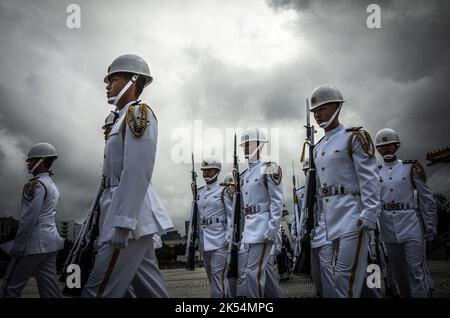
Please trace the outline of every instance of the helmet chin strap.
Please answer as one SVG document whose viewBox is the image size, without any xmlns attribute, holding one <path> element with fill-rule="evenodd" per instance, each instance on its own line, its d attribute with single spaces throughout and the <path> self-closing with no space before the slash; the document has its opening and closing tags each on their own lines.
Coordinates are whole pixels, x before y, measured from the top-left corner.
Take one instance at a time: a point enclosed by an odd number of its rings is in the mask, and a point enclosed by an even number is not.
<svg viewBox="0 0 450 318">
<path fill-rule="evenodd" d="M 129 82 L 124 86 L 117 96 L 111 97 L 108 98 L 108 103 L 114 105 L 112 106 L 117 106 L 118 103 L 122 97 L 131 86 L 136 82 L 139 77 L 140 76 L 136 74 L 134 75 L 133 75 Z"/>
<path fill-rule="evenodd" d="M 210 177 L 206 177 L 204 178 L 207 183 L 208 183 L 213 180 L 216 179 L 220 172 L 219 170 L 214 176 Z"/>
<path fill-rule="evenodd" d="M 32 174 L 32 176 L 35 170 L 44 160 L 44 158 L 41 158 L 32 168 L 28 170 L 29 174 Z"/>
<path fill-rule="evenodd" d="M 320 123 L 319 126 L 324 129 L 328 128 L 334 120 L 340 111 L 342 107 L 342 103 L 341 103 L 334 113 L 332 117 L 326 122 Z"/>
<path fill-rule="evenodd" d="M 389 155 L 384 155 L 383 158 L 385 161 L 390 162 L 394 161 L 396 159 L 396 155 L 394 154 L 387 154 Z"/>
<path fill-rule="evenodd" d="M 250 161 L 262 147 L 264 144 L 265 143 L 260 143 L 251 154 L 245 154 L 245 159 Z"/>
</svg>

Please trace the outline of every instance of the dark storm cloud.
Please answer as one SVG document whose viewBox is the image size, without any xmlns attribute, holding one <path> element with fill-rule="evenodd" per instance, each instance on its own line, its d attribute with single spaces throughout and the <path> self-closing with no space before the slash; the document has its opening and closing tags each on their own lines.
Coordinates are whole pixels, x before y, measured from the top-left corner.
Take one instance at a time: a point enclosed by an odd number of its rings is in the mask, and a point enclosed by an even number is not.
<svg viewBox="0 0 450 318">
<path fill-rule="evenodd" d="M 366 128 L 373 134 L 378 130 L 386 126 L 396 129 L 402 138 L 403 146 L 400 151 L 401 157 L 424 160 L 427 151 L 450 143 L 447 133 L 450 118 L 448 85 L 450 81 L 450 42 L 448 36 L 450 29 L 450 3 L 445 1 L 304 1 L 275 0 L 267 2 L 277 10 L 290 9 L 298 10 L 299 17 L 298 31 L 304 33 L 312 42 L 319 60 L 318 68 L 329 69 L 329 77 L 334 79 L 337 72 L 339 79 L 335 84 L 342 89 L 349 102 L 344 108 L 343 113 L 356 102 L 361 102 L 353 112 L 363 120 Z M 450 173 L 443 165 L 427 169 L 430 176 L 430 182 L 434 190 L 450 194 L 450 182 L 438 176 Z M 365 22 L 368 15 L 366 8 L 371 2 L 381 6 L 381 29 L 367 30 Z M 321 78 L 316 82 L 328 81 Z"/>
</svg>

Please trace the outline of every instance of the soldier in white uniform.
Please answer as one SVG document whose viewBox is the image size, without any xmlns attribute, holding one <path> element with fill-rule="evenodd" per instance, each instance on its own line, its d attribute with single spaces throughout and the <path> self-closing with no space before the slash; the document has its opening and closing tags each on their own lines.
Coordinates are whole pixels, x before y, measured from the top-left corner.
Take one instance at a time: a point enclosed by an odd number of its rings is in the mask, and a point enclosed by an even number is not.
<svg viewBox="0 0 450 318">
<path fill-rule="evenodd" d="M 146 62 L 137 55 L 125 54 L 115 59 L 108 69 L 108 73 L 104 80 L 107 85 L 108 102 L 116 106 L 119 115 L 112 128 L 107 141 L 103 166 L 103 183 L 104 189 L 100 201 L 100 221 L 99 248 L 91 274 L 82 293 L 82 297 L 125 297 L 131 283 L 138 297 L 168 297 L 167 287 L 157 265 L 152 235 L 174 227 L 151 183 L 156 153 L 158 125 L 155 115 L 149 106 L 136 100 L 145 86 L 149 85 L 153 80 Z"/>
<path fill-rule="evenodd" d="M 280 226 L 280 221 L 282 216 L 283 204 L 283 194 L 281 182 L 282 174 L 281 169 L 277 164 L 270 162 L 265 162 L 260 159 L 260 152 L 264 144 L 268 142 L 263 131 L 256 128 L 248 128 L 242 136 L 240 146 L 244 148 L 245 157 L 248 161 L 249 167 L 241 176 L 242 205 L 245 217 L 244 228 L 241 244 L 248 244 L 246 273 L 245 279 L 247 287 L 247 292 L 246 296 L 250 298 L 257 298 L 264 297 L 266 285 L 266 278 L 276 277 L 274 275 L 266 276 L 266 270 L 275 270 L 268 265 L 272 246 L 276 240 Z M 278 284 L 277 280 L 272 284 Z"/>
<path fill-rule="evenodd" d="M 55 222 L 56 209 L 60 195 L 58 190 L 50 177 L 51 173 L 50 168 L 57 155 L 55 148 L 50 143 L 38 143 L 31 148 L 28 154 L 27 161 L 28 170 L 34 177 L 24 186 L 19 227 L 10 251 L 11 261 L 8 267 L 2 286 L 2 297 L 20 297 L 23 290 L 31 276 L 35 277 L 41 298 L 56 298 L 61 296 L 57 285 L 56 260 L 58 250 L 63 249 L 64 241 L 58 234 Z"/>
<path fill-rule="evenodd" d="M 376 146 L 384 161 L 379 167 L 380 175 L 382 210 L 380 217 L 380 238 L 385 244 L 388 256 L 401 297 L 427 297 L 429 290 L 426 273 L 425 241 L 433 239 L 436 234 L 436 221 L 437 207 L 432 193 L 426 184 L 426 176 L 423 168 L 418 161 L 400 161 L 395 154 L 400 146 L 400 140 L 398 134 L 393 129 L 385 128 L 378 132 L 376 138 Z"/>
<path fill-rule="evenodd" d="M 380 194 L 379 175 L 373 145 L 369 134 L 359 127 L 346 129 L 339 122 L 338 116 L 344 100 L 340 92 L 331 85 L 322 85 L 313 90 L 310 100 L 311 104 L 311 109 L 318 124 L 325 132 L 325 136 L 314 147 L 314 159 L 317 172 L 318 200 L 318 212 L 320 216 L 323 212 L 326 232 L 326 240 L 332 241 L 336 257 L 334 276 L 334 281 L 337 297 L 360 297 L 367 265 L 368 245 L 368 231 L 375 229 L 380 209 Z"/>
<path fill-rule="evenodd" d="M 201 168 L 206 185 L 198 189 L 198 196 L 197 200 L 199 215 L 198 221 L 199 237 L 198 242 L 199 250 L 202 254 L 204 261 L 205 270 L 210 284 L 210 298 L 224 298 L 229 296 L 229 291 L 226 267 L 227 263 L 227 247 L 231 240 L 232 199 L 233 194 L 231 189 L 226 185 L 217 181 L 221 170 L 221 163 L 212 158 L 203 159 Z"/>
</svg>

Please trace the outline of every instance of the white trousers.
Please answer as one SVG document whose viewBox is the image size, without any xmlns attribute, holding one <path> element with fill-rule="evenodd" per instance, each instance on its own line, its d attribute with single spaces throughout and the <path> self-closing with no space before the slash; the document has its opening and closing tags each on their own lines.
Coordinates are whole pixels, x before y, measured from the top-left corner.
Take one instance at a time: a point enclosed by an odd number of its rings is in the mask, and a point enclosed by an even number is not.
<svg viewBox="0 0 450 318">
<path fill-rule="evenodd" d="M 250 243 L 248 249 L 248 255 L 245 278 L 247 290 L 246 297 L 249 298 L 262 298 L 265 296 L 267 265 L 268 267 L 270 256 L 270 252 L 272 247 L 272 243 L 256 243 L 254 244 Z"/>
<path fill-rule="evenodd" d="M 128 246 L 124 249 L 115 249 L 108 243 L 103 244 L 99 249 L 96 257 L 93 269 L 87 282 L 82 292 L 81 298 L 119 298 L 126 297 L 131 295 L 137 297 L 148 298 L 152 297 L 157 298 L 162 298 L 169 297 L 166 284 L 159 270 L 153 243 L 152 235 L 148 235 L 136 240 L 128 240 Z"/>
<path fill-rule="evenodd" d="M 311 248 L 311 274 L 313 281 L 315 285 L 318 290 L 320 296 L 324 298 L 336 298 L 337 296 L 335 287 L 334 282 L 334 272 L 333 263 L 334 249 L 333 244 L 328 244 L 315 248 Z"/>
<path fill-rule="evenodd" d="M 225 247 L 214 250 L 202 252 L 203 256 L 205 269 L 210 285 L 210 298 L 224 298 L 229 296 L 229 289 L 226 269 L 227 255 L 227 251 Z"/>
<path fill-rule="evenodd" d="M 334 282 L 336 290 L 336 296 L 340 298 L 358 298 L 360 297 L 366 274 L 368 257 L 368 232 L 358 231 L 356 232 L 347 233 L 333 241 L 335 256 L 335 263 Z"/>
<path fill-rule="evenodd" d="M 57 252 L 47 253 L 30 255 L 20 258 L 12 258 L 9 264 L 2 286 L 2 297 L 9 298 L 16 298 L 21 297 L 21 294 L 28 281 L 32 275 L 35 277 L 40 297 L 43 298 L 57 298 L 61 297 L 60 291 L 58 287 L 56 268 L 56 260 Z"/>
<path fill-rule="evenodd" d="M 427 276 L 425 272 L 425 248 L 423 240 L 419 239 L 411 240 L 401 243 L 385 243 L 390 263 L 392 265 L 392 269 L 401 297 L 406 298 L 421 298 L 428 297 L 427 280 Z"/>
</svg>

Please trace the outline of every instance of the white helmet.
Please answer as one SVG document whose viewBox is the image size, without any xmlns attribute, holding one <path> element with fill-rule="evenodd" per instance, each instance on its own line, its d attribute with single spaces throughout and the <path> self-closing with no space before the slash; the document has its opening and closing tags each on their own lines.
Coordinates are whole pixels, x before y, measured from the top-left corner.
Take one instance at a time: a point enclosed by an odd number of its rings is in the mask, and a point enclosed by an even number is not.
<svg viewBox="0 0 450 318">
<path fill-rule="evenodd" d="M 241 134 L 241 139 L 240 146 L 243 147 L 246 142 L 254 141 L 258 141 L 262 144 L 269 142 L 268 141 L 264 132 L 259 128 L 249 127 L 251 128 L 246 129 L 242 135 Z"/>
<path fill-rule="evenodd" d="M 399 135 L 392 129 L 388 128 L 384 128 L 377 132 L 376 137 L 376 147 L 378 147 L 384 145 L 395 143 L 401 144 L 400 141 Z"/>
<path fill-rule="evenodd" d="M 339 103 L 341 104 L 345 102 L 342 95 L 340 91 L 333 86 L 329 84 L 324 84 L 315 88 L 312 93 L 310 99 L 310 112 L 317 108 L 323 105 L 330 103 Z"/>
<path fill-rule="evenodd" d="M 54 146 L 48 143 L 44 142 L 40 143 L 37 143 L 31 147 L 27 157 L 27 160 L 37 158 L 52 158 L 56 159 L 58 156 L 56 152 L 56 150 Z"/>
<path fill-rule="evenodd" d="M 230 172 L 226 174 L 224 178 L 223 183 L 228 184 L 233 184 L 234 182 L 233 173 Z"/>
<path fill-rule="evenodd" d="M 208 158 L 207 158 L 202 161 L 201 170 L 210 169 L 218 169 L 220 172 L 221 168 L 221 163 L 217 160 L 214 158 L 210 157 Z"/>
<path fill-rule="evenodd" d="M 108 68 L 108 73 L 105 77 L 103 82 L 108 83 L 108 78 L 113 74 L 122 72 L 136 74 L 145 77 L 145 86 L 148 86 L 153 80 L 147 63 L 140 56 L 133 54 L 125 54 L 116 58 Z"/>
</svg>

